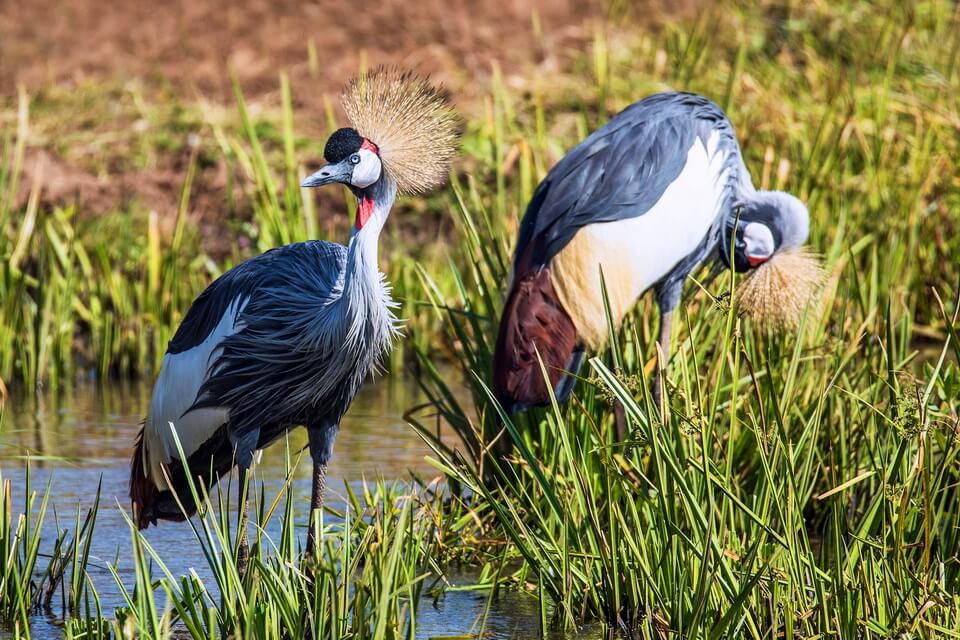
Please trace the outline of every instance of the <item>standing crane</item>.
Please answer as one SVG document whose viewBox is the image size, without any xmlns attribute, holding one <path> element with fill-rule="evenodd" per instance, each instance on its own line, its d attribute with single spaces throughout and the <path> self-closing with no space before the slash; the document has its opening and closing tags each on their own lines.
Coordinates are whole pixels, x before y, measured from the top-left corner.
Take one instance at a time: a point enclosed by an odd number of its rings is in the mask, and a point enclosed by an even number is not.
<svg viewBox="0 0 960 640">
<path fill-rule="evenodd" d="M 600 350 L 608 336 L 603 287 L 614 323 L 618 325 L 644 292 L 652 288 L 660 310 L 659 348 L 664 357 L 669 359 L 672 316 L 687 276 L 706 259 L 717 255 L 729 267 L 731 260 L 738 273 L 758 268 L 779 253 L 798 250 L 808 237 L 809 215 L 804 203 L 787 193 L 754 189 L 731 124 L 717 104 L 696 94 L 671 92 L 653 95 L 629 106 L 575 147 L 551 169 L 534 193 L 522 220 L 494 356 L 493 391 L 508 412 L 549 403 L 551 393 L 540 365 L 542 361 L 555 397 L 562 402 L 570 395 L 585 350 Z M 655 401 L 660 404 L 659 377 L 654 382 Z M 773 305 L 776 301 L 768 295 L 761 299 Z M 790 273 L 782 286 L 790 286 Z"/>
<path fill-rule="evenodd" d="M 347 246 L 315 240 L 280 247 L 241 263 L 218 278 L 196 299 L 170 342 L 132 458 L 130 488 L 134 516 L 141 529 L 160 520 L 183 520 L 198 509 L 189 492 L 188 473 L 203 486 L 212 486 L 235 466 L 239 467 L 241 495 L 241 531 L 246 531 L 246 474 L 258 452 L 298 425 L 306 426 L 312 462 L 311 524 L 322 505 L 327 466 L 341 420 L 365 378 L 376 368 L 399 334 L 389 285 L 378 267 L 378 239 L 398 193 L 423 194 L 443 184 L 456 152 L 460 123 L 445 94 L 415 74 L 380 68 L 352 80 L 340 96 L 351 126 L 334 131 L 324 148 L 327 165 L 303 181 L 304 188 L 340 183 L 346 185 L 358 200 L 356 220 Z M 246 535 L 241 533 L 240 558 L 246 563 Z M 315 546 L 313 524 L 308 535 L 308 554 Z"/>
</svg>

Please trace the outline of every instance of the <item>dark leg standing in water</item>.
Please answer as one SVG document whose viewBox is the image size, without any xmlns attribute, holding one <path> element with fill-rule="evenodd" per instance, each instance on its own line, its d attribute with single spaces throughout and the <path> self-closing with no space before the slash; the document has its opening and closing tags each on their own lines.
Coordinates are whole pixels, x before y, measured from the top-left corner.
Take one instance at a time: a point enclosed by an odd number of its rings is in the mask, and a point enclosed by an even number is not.
<svg viewBox="0 0 960 640">
<path fill-rule="evenodd" d="M 327 464 L 330 458 L 336 436 L 339 430 L 339 423 L 334 423 L 308 428 L 310 453 L 313 461 L 311 500 L 306 554 L 317 559 L 317 537 L 320 524 L 319 516 L 324 504 L 324 495 L 327 470 Z"/>
<path fill-rule="evenodd" d="M 238 504 L 238 519 L 239 537 L 237 567 L 241 577 L 245 574 L 249 558 L 248 527 L 249 508 L 248 479 L 248 469 L 242 465 L 239 469 Z"/>
</svg>

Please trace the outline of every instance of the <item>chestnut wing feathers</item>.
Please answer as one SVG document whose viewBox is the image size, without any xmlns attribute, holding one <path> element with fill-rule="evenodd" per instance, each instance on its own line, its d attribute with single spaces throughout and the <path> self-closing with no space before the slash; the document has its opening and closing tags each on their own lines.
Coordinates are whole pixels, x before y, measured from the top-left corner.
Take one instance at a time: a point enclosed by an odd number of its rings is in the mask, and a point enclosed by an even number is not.
<svg viewBox="0 0 960 640">
<path fill-rule="evenodd" d="M 573 362 L 577 362 L 577 334 L 571 318 L 558 303 L 550 278 L 549 269 L 543 269 L 528 274 L 515 283 L 505 307 L 495 350 L 495 362 L 493 382 L 494 393 L 508 412 L 549 402 L 549 395 L 540 361 L 542 361 L 553 389 L 559 388 Z"/>
</svg>

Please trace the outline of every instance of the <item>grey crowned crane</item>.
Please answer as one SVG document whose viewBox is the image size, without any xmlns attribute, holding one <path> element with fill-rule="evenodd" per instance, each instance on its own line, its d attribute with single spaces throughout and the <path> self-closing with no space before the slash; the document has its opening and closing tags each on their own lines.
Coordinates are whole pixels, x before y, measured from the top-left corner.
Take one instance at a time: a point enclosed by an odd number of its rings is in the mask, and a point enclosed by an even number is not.
<svg viewBox="0 0 960 640">
<path fill-rule="evenodd" d="M 311 516 L 322 507 L 326 470 L 340 422 L 361 384 L 388 351 L 399 333 L 389 286 L 378 267 L 378 239 L 398 192 L 421 194 L 443 184 L 456 151 L 460 123 L 445 94 L 411 73 L 379 69 L 354 79 L 340 96 L 352 127 L 336 130 L 325 144 L 324 157 L 329 164 L 302 181 L 303 188 L 338 183 L 346 185 L 358 200 L 356 220 L 347 246 L 316 240 L 280 247 L 246 261 L 222 275 L 196 299 L 169 344 L 131 463 L 130 492 L 135 520 L 141 529 L 158 520 L 184 520 L 177 496 L 189 515 L 197 510 L 187 485 L 187 471 L 207 487 L 238 466 L 243 500 L 241 523 L 246 515 L 245 477 L 256 453 L 298 425 L 306 426 L 313 464 Z M 308 537 L 308 553 L 314 546 L 312 525 Z M 179 439 L 185 459 L 180 456 L 175 438 Z M 245 540 L 240 551 L 245 559 Z"/>
<path fill-rule="evenodd" d="M 608 334 L 600 271 L 614 321 L 618 324 L 644 292 L 652 288 L 661 313 L 659 343 L 664 357 L 669 357 L 672 312 L 678 304 L 685 279 L 699 264 L 716 255 L 729 266 L 728 246 L 733 245 L 732 264 L 739 273 L 757 269 L 779 254 L 798 251 L 808 236 L 809 215 L 804 203 L 788 193 L 754 190 L 731 123 L 716 103 L 696 94 L 671 92 L 650 96 L 626 108 L 574 148 L 552 168 L 535 191 L 520 225 L 509 288 L 494 354 L 493 391 L 507 411 L 516 411 L 549 402 L 550 395 L 540 364 L 541 359 L 556 397 L 563 402 L 571 391 L 585 350 L 601 349 Z M 754 295 L 757 306 L 774 305 L 782 297 L 768 289 Z M 812 270 L 818 269 L 810 257 L 801 254 L 798 259 Z M 781 269 L 782 286 L 789 286 L 794 275 Z M 805 293 L 793 296 L 802 304 Z"/>
</svg>

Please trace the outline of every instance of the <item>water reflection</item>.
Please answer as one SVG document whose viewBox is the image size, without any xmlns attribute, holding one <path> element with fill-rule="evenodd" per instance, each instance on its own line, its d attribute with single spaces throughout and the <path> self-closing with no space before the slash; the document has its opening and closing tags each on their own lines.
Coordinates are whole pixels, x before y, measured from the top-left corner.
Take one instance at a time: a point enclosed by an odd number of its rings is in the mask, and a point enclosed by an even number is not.
<svg viewBox="0 0 960 640">
<path fill-rule="evenodd" d="M 126 381 L 102 386 L 84 385 L 64 390 L 56 394 L 17 394 L 16 389 L 8 404 L 0 441 L 0 460 L 30 457 L 35 467 L 90 466 L 125 466 L 132 451 L 134 439 L 149 402 L 150 385 Z M 331 477 L 352 480 L 380 475 L 387 478 L 406 477 L 408 470 L 431 474 L 431 468 L 423 460 L 428 451 L 421 440 L 402 420 L 403 411 L 423 400 L 421 393 L 413 381 L 398 375 L 385 377 L 362 388 L 342 424 L 329 473 Z M 260 472 L 266 478 L 283 477 L 284 456 L 266 451 L 260 466 Z M 306 446 L 306 434 L 301 428 L 291 433 L 290 446 L 295 450 Z"/>
</svg>

